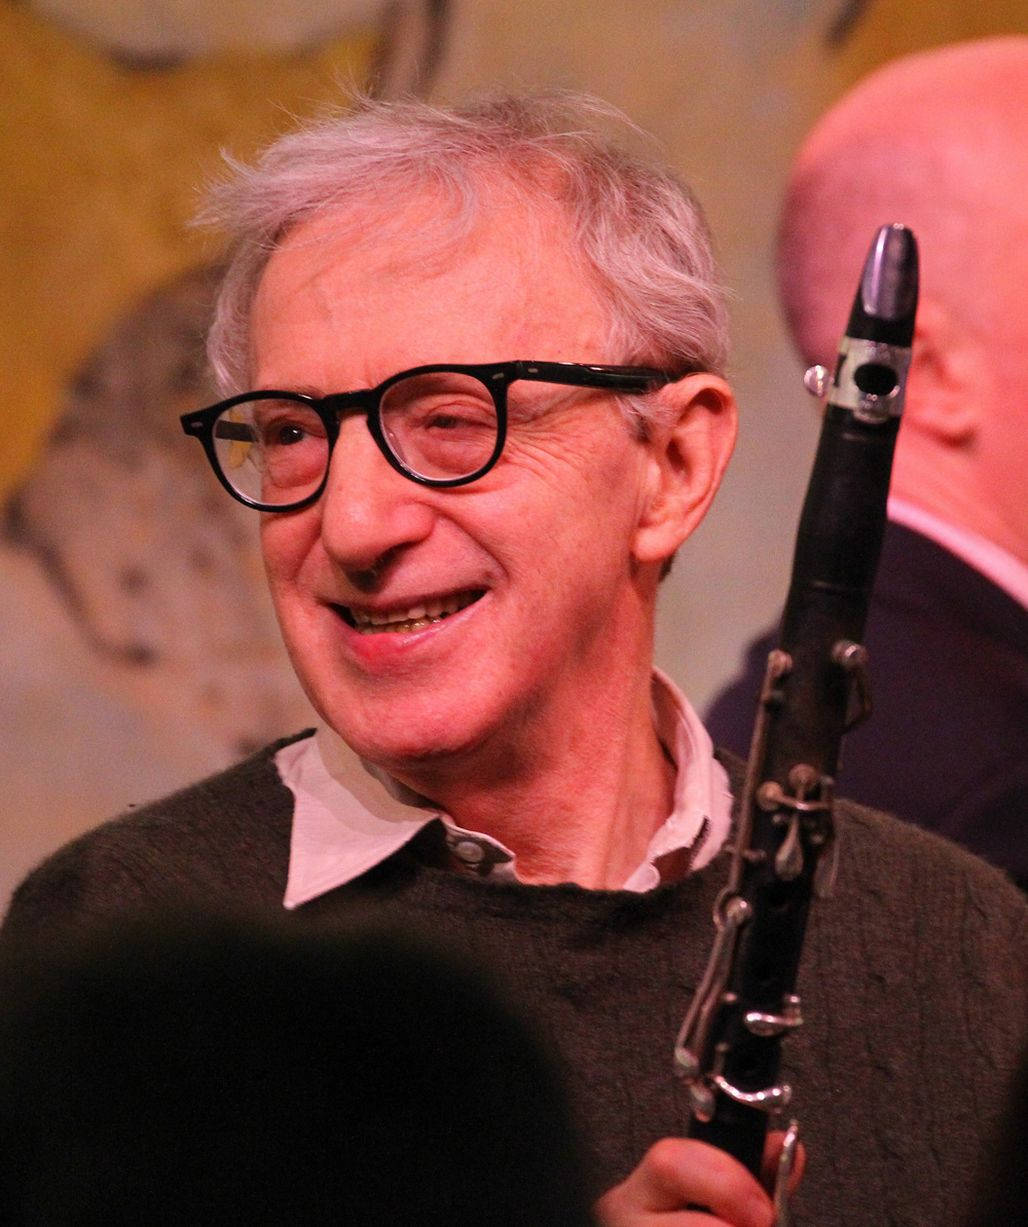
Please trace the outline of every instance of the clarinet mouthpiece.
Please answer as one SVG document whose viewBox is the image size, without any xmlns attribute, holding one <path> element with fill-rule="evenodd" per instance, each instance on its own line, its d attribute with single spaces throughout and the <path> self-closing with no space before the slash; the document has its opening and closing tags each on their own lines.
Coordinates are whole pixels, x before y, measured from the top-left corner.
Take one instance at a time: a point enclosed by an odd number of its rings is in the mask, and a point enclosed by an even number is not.
<svg viewBox="0 0 1028 1227">
<path fill-rule="evenodd" d="M 850 410 L 858 420 L 870 425 L 881 425 L 902 415 L 918 297 L 918 248 L 912 231 L 903 225 L 895 224 L 879 227 L 866 258 L 828 397 L 829 403 Z"/>
<path fill-rule="evenodd" d="M 908 347 L 912 344 L 916 308 L 918 299 L 919 265 L 917 244 L 912 231 L 899 223 L 879 227 L 866 258 L 846 333 L 850 338 L 870 340 L 901 347 Z"/>
</svg>

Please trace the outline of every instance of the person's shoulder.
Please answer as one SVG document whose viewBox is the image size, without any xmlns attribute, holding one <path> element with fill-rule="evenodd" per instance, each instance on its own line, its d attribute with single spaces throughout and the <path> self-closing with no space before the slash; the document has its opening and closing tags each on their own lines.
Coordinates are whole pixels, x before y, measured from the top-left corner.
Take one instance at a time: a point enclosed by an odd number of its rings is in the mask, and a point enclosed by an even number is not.
<svg viewBox="0 0 1028 1227">
<path fill-rule="evenodd" d="M 896 881 L 897 871 L 914 886 L 912 878 L 917 877 L 925 888 L 946 883 L 993 892 L 1004 905 L 1028 916 L 1028 902 L 1006 873 L 946 837 L 884 812 L 842 798 L 836 805 L 836 819 L 846 854 L 856 860 L 862 872 Z"/>
<path fill-rule="evenodd" d="M 917 951 L 921 961 L 940 957 L 970 983 L 989 979 L 1028 1009 L 1028 900 L 1007 873 L 942 836 L 885 813 L 842 800 L 836 806 L 836 824 L 839 853 L 836 899 L 838 921 L 847 925 L 857 918 L 865 941 L 879 945 L 885 943 Z"/>
<path fill-rule="evenodd" d="M 2 931 L 6 940 L 16 933 L 31 933 L 65 921 L 78 924 L 193 896 L 200 898 L 249 891 L 260 883 L 284 880 L 292 807 L 291 796 L 275 770 L 274 755 L 285 746 L 310 735 L 309 731 L 272 743 L 245 760 L 166 797 L 131 810 L 87 832 L 62 847 L 29 874 L 13 894 Z"/>
<path fill-rule="evenodd" d="M 857 974 L 850 1002 L 854 1016 L 880 1018 L 880 1051 L 901 1052 L 904 1044 L 964 1070 L 982 1097 L 1001 1096 L 1028 1042 L 1028 901 L 1007 874 L 944 837 L 878 811 L 842 801 L 837 804 L 838 872 L 834 892 L 813 909 L 817 966 L 830 966 L 834 993 Z"/>
<path fill-rule="evenodd" d="M 232 830 L 241 825 L 249 826 L 259 816 L 280 814 L 284 800 L 291 813 L 290 794 L 278 775 L 273 759 L 281 749 L 313 735 L 310 729 L 272 742 L 245 759 L 165 797 L 135 808 L 95 829 L 68 846 L 69 850 L 90 841 L 117 840 L 124 832 L 151 831 L 157 838 L 169 831 L 177 838 L 184 829 L 198 832 Z"/>
</svg>

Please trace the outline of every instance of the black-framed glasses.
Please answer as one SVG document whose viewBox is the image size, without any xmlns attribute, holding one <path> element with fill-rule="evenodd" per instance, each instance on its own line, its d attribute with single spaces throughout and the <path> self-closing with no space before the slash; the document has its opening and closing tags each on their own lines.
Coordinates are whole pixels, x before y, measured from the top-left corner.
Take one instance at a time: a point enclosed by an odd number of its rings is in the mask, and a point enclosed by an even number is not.
<svg viewBox="0 0 1028 1227">
<path fill-rule="evenodd" d="M 521 361 L 486 364 L 421 366 L 395 374 L 373 388 L 315 397 L 292 391 L 264 390 L 240 394 L 180 418 L 184 432 L 199 439 L 216 474 L 227 491 L 245 505 L 263 511 L 292 511 L 313 503 L 323 491 L 343 416 L 364 414 L 372 437 L 390 466 L 412 481 L 431 487 L 457 487 L 478 480 L 494 466 L 502 452 L 507 433 L 507 388 L 517 380 L 636 393 L 647 392 L 683 376 L 645 367 Z"/>
</svg>

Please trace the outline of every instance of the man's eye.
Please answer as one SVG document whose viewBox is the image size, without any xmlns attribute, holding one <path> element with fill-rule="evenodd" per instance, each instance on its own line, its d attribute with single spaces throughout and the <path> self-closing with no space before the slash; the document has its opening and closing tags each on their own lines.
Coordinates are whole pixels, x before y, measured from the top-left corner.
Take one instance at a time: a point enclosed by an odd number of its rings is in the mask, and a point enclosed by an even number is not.
<svg viewBox="0 0 1028 1227">
<path fill-rule="evenodd" d="M 287 415 L 277 416 L 269 415 L 257 424 L 261 446 L 266 449 L 275 448 L 289 448 L 311 440 L 324 438 L 324 427 L 317 415 L 304 413 L 296 414 L 291 412 Z"/>
<path fill-rule="evenodd" d="M 421 429 L 431 429 L 443 431 L 461 428 L 476 425 L 482 421 L 482 414 L 472 414 L 456 411 L 438 411 L 424 417 L 420 423 Z"/>
<path fill-rule="evenodd" d="M 285 446 L 302 442 L 307 435 L 307 431 L 301 425 L 286 422 L 273 425 L 265 434 L 265 444 L 271 446 Z"/>
<path fill-rule="evenodd" d="M 408 411 L 407 418 L 410 424 L 419 431 L 449 432 L 456 430 L 492 427 L 495 422 L 495 413 L 491 404 L 475 402 L 460 403 L 450 402 L 432 406 L 424 405 Z"/>
</svg>

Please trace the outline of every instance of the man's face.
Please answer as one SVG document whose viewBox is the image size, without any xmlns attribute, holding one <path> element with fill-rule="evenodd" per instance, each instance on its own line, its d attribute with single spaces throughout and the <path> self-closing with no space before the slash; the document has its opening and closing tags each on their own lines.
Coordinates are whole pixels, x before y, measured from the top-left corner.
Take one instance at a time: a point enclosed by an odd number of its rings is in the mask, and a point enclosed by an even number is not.
<svg viewBox="0 0 1028 1227">
<path fill-rule="evenodd" d="M 401 775 L 429 762 L 516 758 L 519 747 L 545 747 L 584 699 L 602 719 L 604 693 L 648 662 L 653 583 L 633 558 L 634 532 L 653 472 L 649 445 L 635 439 L 611 394 L 518 382 L 510 389 L 511 430 L 497 467 L 473 485 L 449 490 L 424 488 L 394 471 L 377 450 L 362 416 L 343 420 L 326 491 L 314 507 L 262 518 L 262 542 L 271 591 L 292 661 L 315 707 L 359 754 Z M 613 363 L 622 357 L 605 346 L 606 320 L 589 284 L 564 249 L 559 218 L 502 207 L 484 217 L 468 238 L 443 251 L 423 234 L 433 202 L 414 201 L 388 226 L 389 240 L 376 237 L 376 214 L 364 215 L 361 228 L 329 211 L 297 228 L 273 256 L 258 288 L 253 321 L 255 387 L 330 393 L 370 386 L 407 367 L 438 362 L 468 363 L 523 359 Z"/>
</svg>

